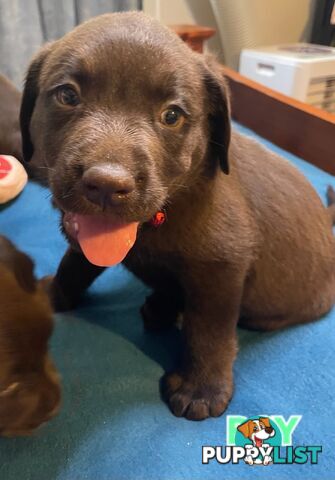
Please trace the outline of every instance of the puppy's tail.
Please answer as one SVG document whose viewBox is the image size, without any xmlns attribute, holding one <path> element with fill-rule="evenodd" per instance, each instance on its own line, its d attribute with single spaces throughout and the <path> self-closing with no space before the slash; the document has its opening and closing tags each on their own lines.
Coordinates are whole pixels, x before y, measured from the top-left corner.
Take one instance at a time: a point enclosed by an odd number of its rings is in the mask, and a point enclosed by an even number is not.
<svg viewBox="0 0 335 480">
<path fill-rule="evenodd" d="M 328 210 L 332 221 L 334 226 L 335 224 L 335 190 L 330 186 L 328 186 L 327 193 Z"/>
</svg>

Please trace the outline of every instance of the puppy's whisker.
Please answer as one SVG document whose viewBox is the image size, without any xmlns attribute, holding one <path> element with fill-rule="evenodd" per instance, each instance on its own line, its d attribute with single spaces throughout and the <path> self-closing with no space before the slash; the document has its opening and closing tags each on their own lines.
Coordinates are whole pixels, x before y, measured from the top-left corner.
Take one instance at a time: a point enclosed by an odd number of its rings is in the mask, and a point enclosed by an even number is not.
<svg viewBox="0 0 335 480">
<path fill-rule="evenodd" d="M 60 195 L 60 199 L 64 200 L 73 196 L 74 196 L 74 186 L 70 186 L 65 192 Z"/>
<path fill-rule="evenodd" d="M 55 171 L 55 168 L 54 167 L 44 166 L 37 166 L 34 168 L 43 169 L 49 170 L 51 171 Z"/>
<path fill-rule="evenodd" d="M 174 183 L 170 186 L 175 187 L 188 189 L 190 187 L 184 184 L 180 184 Z"/>
<path fill-rule="evenodd" d="M 217 146 L 219 146 L 223 148 L 226 148 L 226 145 L 223 144 L 213 140 L 209 140 L 209 143 L 213 144 Z"/>
<path fill-rule="evenodd" d="M 46 167 L 39 165 L 41 166 L 37 166 L 33 168 L 38 168 L 40 170 L 47 170 L 49 172 L 54 172 L 57 170 L 53 167 Z"/>
</svg>

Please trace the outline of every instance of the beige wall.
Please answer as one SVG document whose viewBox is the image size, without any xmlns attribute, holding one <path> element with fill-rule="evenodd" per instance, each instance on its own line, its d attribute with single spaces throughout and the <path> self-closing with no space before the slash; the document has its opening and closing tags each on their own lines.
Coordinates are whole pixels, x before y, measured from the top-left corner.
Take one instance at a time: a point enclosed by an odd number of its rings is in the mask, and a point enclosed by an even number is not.
<svg viewBox="0 0 335 480">
<path fill-rule="evenodd" d="M 144 0 L 143 3 L 145 12 L 156 18 L 166 25 L 177 24 L 197 24 L 212 27 L 218 30 L 218 29 L 209 0 Z M 222 51 L 220 38 L 218 33 L 210 40 L 207 43 L 208 49 L 222 59 Z"/>
<path fill-rule="evenodd" d="M 310 24 L 311 15 L 314 11 L 314 5 L 317 0 L 144 0 L 144 11 L 150 14 L 165 24 L 180 24 L 185 23 L 211 26 L 217 30 L 216 36 L 207 43 L 208 49 L 230 66 L 238 68 L 239 53 L 242 48 L 280 43 L 303 41 L 309 38 Z M 219 25 L 216 23 L 212 5 L 219 19 Z"/>
<path fill-rule="evenodd" d="M 144 0 L 144 10 L 151 15 L 160 20 L 163 24 L 186 23 L 194 23 L 194 19 L 191 13 L 185 0 Z M 203 3 L 207 3 L 206 1 Z"/>
<path fill-rule="evenodd" d="M 244 48 L 250 48 L 262 46 L 309 41 L 310 37 L 311 24 L 317 0 L 212 0 L 211 3 L 219 20 L 219 30 L 225 61 L 231 67 L 238 69 L 240 51 Z"/>
</svg>

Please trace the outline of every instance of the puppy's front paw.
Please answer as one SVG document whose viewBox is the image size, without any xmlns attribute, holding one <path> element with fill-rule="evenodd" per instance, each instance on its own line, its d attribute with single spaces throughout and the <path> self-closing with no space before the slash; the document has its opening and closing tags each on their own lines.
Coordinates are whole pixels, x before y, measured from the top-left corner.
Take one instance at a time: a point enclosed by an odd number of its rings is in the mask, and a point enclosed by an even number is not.
<svg viewBox="0 0 335 480">
<path fill-rule="evenodd" d="M 66 296 L 56 283 L 54 276 L 50 275 L 42 278 L 39 282 L 39 284 L 42 288 L 48 295 L 53 308 L 55 312 L 62 312 L 67 311 L 72 309 L 76 306 L 76 302 L 73 302 L 68 298 Z"/>
<path fill-rule="evenodd" d="M 202 420 L 209 417 L 216 417 L 221 415 L 226 409 L 232 395 L 232 385 L 222 385 L 221 382 L 216 382 L 200 385 L 193 379 L 188 380 L 178 373 L 165 374 L 162 383 L 162 392 L 164 397 L 169 405 L 172 412 L 179 417 L 183 416 L 190 420 Z"/>
<path fill-rule="evenodd" d="M 263 462 L 264 465 L 268 465 L 273 463 L 273 459 L 269 456 L 265 456 Z"/>
</svg>

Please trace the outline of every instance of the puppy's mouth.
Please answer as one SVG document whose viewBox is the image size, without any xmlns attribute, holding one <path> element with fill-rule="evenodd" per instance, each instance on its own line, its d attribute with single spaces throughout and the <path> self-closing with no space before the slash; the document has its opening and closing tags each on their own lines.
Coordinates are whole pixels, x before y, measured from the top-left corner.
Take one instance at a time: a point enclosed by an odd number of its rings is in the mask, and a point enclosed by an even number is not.
<svg viewBox="0 0 335 480">
<path fill-rule="evenodd" d="M 256 435 L 254 438 L 256 445 L 256 447 L 260 448 L 261 446 L 262 448 L 263 440 L 259 438 Z"/>
<path fill-rule="evenodd" d="M 78 242 L 84 255 L 92 264 L 103 267 L 107 267 L 115 265 L 119 263 L 124 259 L 135 243 L 136 239 L 139 222 L 126 223 L 112 215 L 93 214 L 89 215 L 77 214 L 79 213 L 65 212 L 63 218 L 63 223 L 66 233 L 73 239 Z"/>
</svg>

